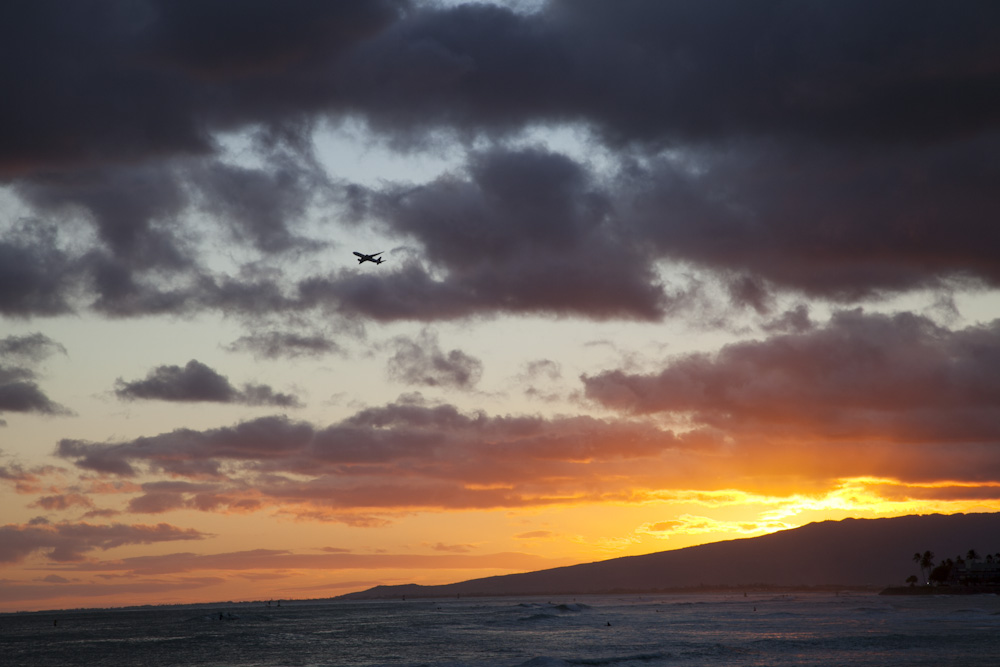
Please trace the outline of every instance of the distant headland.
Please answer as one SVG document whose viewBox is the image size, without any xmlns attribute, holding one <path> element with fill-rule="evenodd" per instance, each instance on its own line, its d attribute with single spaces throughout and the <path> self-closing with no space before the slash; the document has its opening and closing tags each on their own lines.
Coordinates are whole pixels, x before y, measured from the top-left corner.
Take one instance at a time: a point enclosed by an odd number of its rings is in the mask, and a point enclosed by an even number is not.
<svg viewBox="0 0 1000 667">
<path fill-rule="evenodd" d="M 819 522 L 763 536 L 725 541 L 668 551 L 524 573 L 482 578 L 449 584 L 428 586 L 413 584 L 382 586 L 340 596 L 344 599 L 373 599 L 478 596 L 653 593 L 775 589 L 836 590 L 858 589 L 908 594 L 924 588 L 941 593 L 984 592 L 988 582 L 969 579 L 985 569 L 986 560 L 963 558 L 961 568 L 952 560 L 953 583 L 945 588 L 929 579 L 933 569 L 925 570 L 924 585 L 916 585 L 912 579 L 920 570 L 920 559 L 913 560 L 914 553 L 967 554 L 973 545 L 989 550 L 983 553 L 1000 553 L 1000 513 L 942 515 L 938 514 L 875 519 L 852 519 Z M 1000 568 L 1000 556 L 989 560 Z"/>
</svg>

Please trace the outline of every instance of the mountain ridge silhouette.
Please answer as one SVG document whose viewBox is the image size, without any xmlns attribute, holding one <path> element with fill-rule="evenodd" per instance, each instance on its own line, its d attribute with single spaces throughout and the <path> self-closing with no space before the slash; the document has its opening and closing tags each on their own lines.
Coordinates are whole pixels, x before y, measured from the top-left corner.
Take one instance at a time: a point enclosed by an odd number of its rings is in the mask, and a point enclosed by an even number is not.
<svg viewBox="0 0 1000 667">
<path fill-rule="evenodd" d="M 903 585 L 908 575 L 921 573 L 912 559 L 915 552 L 933 551 L 936 561 L 965 555 L 970 548 L 984 555 L 1000 552 L 1000 513 L 946 514 L 936 514 L 870 519 L 848 519 L 817 522 L 757 537 L 734 539 L 671 550 L 522 573 L 493 576 L 440 585 L 384 585 L 340 596 L 347 599 L 374 599 L 378 598 L 582 594 L 665 591 L 686 589 L 760 586 L 783 587 L 865 587 Z"/>
</svg>

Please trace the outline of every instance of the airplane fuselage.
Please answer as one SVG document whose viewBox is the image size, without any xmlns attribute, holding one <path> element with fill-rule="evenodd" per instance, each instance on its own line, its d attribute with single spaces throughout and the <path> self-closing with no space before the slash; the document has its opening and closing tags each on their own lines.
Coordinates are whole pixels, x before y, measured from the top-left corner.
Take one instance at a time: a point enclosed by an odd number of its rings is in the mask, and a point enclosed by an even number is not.
<svg viewBox="0 0 1000 667">
<path fill-rule="evenodd" d="M 371 262 L 376 264 L 380 264 L 386 260 L 377 256 L 383 254 L 381 252 L 370 254 L 365 254 L 355 251 L 354 250 L 353 254 L 358 257 L 358 263 Z"/>
</svg>

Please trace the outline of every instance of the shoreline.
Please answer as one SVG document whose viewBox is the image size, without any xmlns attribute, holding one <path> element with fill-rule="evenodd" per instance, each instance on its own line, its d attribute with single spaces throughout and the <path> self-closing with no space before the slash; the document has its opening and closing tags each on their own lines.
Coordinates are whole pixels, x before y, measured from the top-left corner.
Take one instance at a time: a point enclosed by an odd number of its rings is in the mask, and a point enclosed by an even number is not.
<svg viewBox="0 0 1000 667">
<path fill-rule="evenodd" d="M 854 585 L 774 585 L 762 584 L 740 585 L 711 585 L 645 589 L 618 589 L 575 591 L 570 590 L 530 591 L 492 592 L 424 590 L 418 585 L 409 584 L 396 587 L 381 587 L 342 595 L 331 599 L 342 600 L 443 599 L 468 598 L 501 598 L 567 596 L 607 596 L 611 595 L 626 596 L 680 595 L 759 594 L 775 593 L 780 594 L 796 593 L 837 595 L 844 593 L 876 594 L 885 589 L 883 585 L 860 584 Z"/>
<path fill-rule="evenodd" d="M 687 595 L 788 594 L 792 593 L 837 595 L 842 594 L 876 594 L 885 587 L 876 585 L 842 585 L 793 586 L 757 584 L 745 586 L 698 586 L 663 589 L 629 590 L 616 590 L 576 592 L 571 591 L 491 593 L 460 593 L 460 599 L 497 598 L 525 598 L 583 596 L 623 596 L 636 597 L 660 595 Z M 198 610 L 213 609 L 228 609 L 267 608 L 267 600 L 226 600 L 213 602 L 202 602 L 99 606 L 91 607 L 10 610 L 0 612 L 0 616 L 11 615 L 106 612 L 111 611 L 146 611 L 172 608 Z M 281 598 L 281 604 L 287 608 L 334 602 L 409 600 L 456 599 L 456 594 L 426 592 L 390 593 L 367 595 L 364 591 L 337 596 L 318 598 Z"/>
<path fill-rule="evenodd" d="M 928 596 L 983 595 L 995 595 L 1000 594 L 1000 586 L 993 585 L 975 586 L 936 586 L 925 585 L 921 586 L 896 586 L 888 587 L 881 591 L 878 595 L 893 596 Z"/>
</svg>

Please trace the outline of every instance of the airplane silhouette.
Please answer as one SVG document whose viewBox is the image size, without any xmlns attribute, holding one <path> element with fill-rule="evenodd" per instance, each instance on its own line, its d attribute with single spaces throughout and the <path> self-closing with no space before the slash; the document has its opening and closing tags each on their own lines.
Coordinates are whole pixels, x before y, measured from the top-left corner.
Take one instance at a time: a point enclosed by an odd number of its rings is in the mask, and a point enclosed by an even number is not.
<svg viewBox="0 0 1000 667">
<path fill-rule="evenodd" d="M 383 254 L 384 251 L 372 254 L 365 254 L 355 251 L 352 253 L 358 257 L 358 264 L 362 263 L 366 261 L 372 262 L 377 264 L 381 264 L 385 260 L 376 256 Z"/>
</svg>

